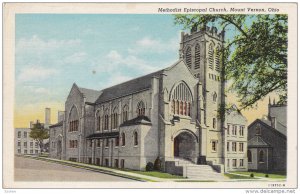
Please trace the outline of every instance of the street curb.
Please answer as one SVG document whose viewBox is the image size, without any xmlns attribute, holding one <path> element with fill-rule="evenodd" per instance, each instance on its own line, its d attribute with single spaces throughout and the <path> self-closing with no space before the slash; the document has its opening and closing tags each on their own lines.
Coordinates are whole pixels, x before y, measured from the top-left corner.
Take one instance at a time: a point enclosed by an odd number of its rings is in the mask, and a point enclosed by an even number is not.
<svg viewBox="0 0 300 194">
<path fill-rule="evenodd" d="M 31 158 L 32 159 L 44 161 L 54 163 L 60 164 L 62 165 L 69 166 L 73 167 L 87 170 L 95 172 L 97 172 L 114 176 L 125 178 L 142 182 L 154 181 L 153 182 L 155 181 L 150 179 L 149 180 L 143 179 L 145 178 L 136 177 L 129 175 L 121 174 L 114 172 L 112 172 L 108 170 L 98 169 L 91 167 L 83 166 L 79 164 L 74 164 L 68 163 L 64 161 L 57 161 L 45 158 L 40 157 L 26 156 L 17 155 L 17 157 Z"/>
</svg>

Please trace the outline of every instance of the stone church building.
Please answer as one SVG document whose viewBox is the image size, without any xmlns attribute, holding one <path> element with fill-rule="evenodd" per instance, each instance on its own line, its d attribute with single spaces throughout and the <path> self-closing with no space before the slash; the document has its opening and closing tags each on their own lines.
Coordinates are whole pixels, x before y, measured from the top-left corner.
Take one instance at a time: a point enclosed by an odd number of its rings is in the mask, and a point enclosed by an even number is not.
<svg viewBox="0 0 300 194">
<path fill-rule="evenodd" d="M 240 170 L 247 170 L 247 121 L 234 107 L 225 113 L 225 120 L 221 122 L 219 111 L 220 104 L 225 103 L 224 84 L 222 80 L 222 73 L 221 50 L 224 39 L 224 32 L 218 33 L 215 27 L 200 30 L 192 30 L 190 34 L 182 32 L 179 54 L 179 60 L 169 67 L 158 71 L 99 91 L 83 88 L 73 85 L 65 103 L 65 117 L 63 122 L 52 127 L 63 134 L 57 134 L 61 154 L 56 152 L 51 157 L 58 156 L 62 159 L 111 167 L 144 170 L 147 163 L 155 161 L 159 157 L 162 162 L 163 170 L 175 174 L 187 174 L 182 167 L 188 163 L 195 166 L 209 166 L 217 172 Z M 57 145 L 56 137 L 52 136 L 50 141 L 54 141 L 51 145 Z"/>
</svg>

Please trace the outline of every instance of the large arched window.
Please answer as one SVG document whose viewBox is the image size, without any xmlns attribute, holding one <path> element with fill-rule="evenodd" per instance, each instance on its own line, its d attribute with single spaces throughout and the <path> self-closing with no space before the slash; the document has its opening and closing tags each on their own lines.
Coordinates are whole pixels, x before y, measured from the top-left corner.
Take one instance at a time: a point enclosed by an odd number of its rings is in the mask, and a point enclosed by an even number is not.
<svg viewBox="0 0 300 194">
<path fill-rule="evenodd" d="M 247 152 L 248 162 L 252 162 L 252 153 L 249 149 Z"/>
<path fill-rule="evenodd" d="M 195 64 L 194 69 L 199 69 L 200 67 L 200 47 L 198 43 L 195 48 Z"/>
<path fill-rule="evenodd" d="M 118 126 L 118 107 L 115 107 L 113 110 L 111 117 L 111 123 L 112 129 L 116 129 Z"/>
<path fill-rule="evenodd" d="M 138 144 L 138 134 L 135 130 L 134 135 L 134 146 L 137 146 Z"/>
<path fill-rule="evenodd" d="M 96 116 L 96 131 L 100 131 L 101 129 L 101 120 L 100 111 L 97 111 Z"/>
<path fill-rule="evenodd" d="M 219 45 L 216 49 L 215 56 L 215 69 L 216 71 L 220 71 L 220 48 Z"/>
<path fill-rule="evenodd" d="M 74 105 L 71 109 L 69 117 L 69 132 L 78 131 L 79 125 L 79 116 L 77 110 L 75 106 Z"/>
<path fill-rule="evenodd" d="M 104 119 L 103 126 L 103 130 L 108 130 L 109 128 L 109 117 L 108 110 L 107 108 L 104 112 L 103 121 Z"/>
<path fill-rule="evenodd" d="M 145 105 L 143 101 L 140 101 L 137 106 L 137 115 L 140 116 L 145 115 Z"/>
<path fill-rule="evenodd" d="M 190 90 L 186 84 L 182 82 L 183 83 L 178 84 L 173 90 L 172 95 L 171 93 L 171 98 L 172 106 L 171 104 L 172 112 L 173 114 L 184 115 L 190 116 L 191 113 L 190 112 L 192 100 L 192 95 L 190 91 Z"/>
<path fill-rule="evenodd" d="M 122 116 L 123 122 L 127 121 L 128 119 L 128 112 L 129 110 L 128 105 L 125 105 L 123 108 L 122 112 Z"/>
<path fill-rule="evenodd" d="M 208 52 L 208 56 L 209 68 L 212 69 L 213 69 L 214 59 L 214 48 L 213 43 L 210 43 Z"/>
<path fill-rule="evenodd" d="M 259 152 L 259 162 L 264 162 L 264 152 L 265 151 L 261 150 Z"/>
<path fill-rule="evenodd" d="M 121 135 L 121 140 L 122 146 L 125 146 L 125 135 L 124 131 Z"/>
<path fill-rule="evenodd" d="M 189 46 L 186 51 L 185 57 L 186 63 L 189 68 L 191 68 L 192 64 L 192 58 L 191 49 Z"/>
</svg>

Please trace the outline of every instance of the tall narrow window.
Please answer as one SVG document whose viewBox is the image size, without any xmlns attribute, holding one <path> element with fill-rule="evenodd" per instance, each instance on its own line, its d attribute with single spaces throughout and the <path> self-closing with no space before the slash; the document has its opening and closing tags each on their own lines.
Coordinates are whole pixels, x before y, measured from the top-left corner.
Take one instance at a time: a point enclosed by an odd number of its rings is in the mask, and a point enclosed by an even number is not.
<svg viewBox="0 0 300 194">
<path fill-rule="evenodd" d="M 134 132 L 134 146 L 137 146 L 138 144 L 138 133 L 136 132 Z"/>
<path fill-rule="evenodd" d="M 122 146 L 125 146 L 125 133 L 123 132 L 121 136 L 122 144 Z"/>
<path fill-rule="evenodd" d="M 115 107 L 113 110 L 113 112 L 111 116 L 111 123 L 112 129 L 116 129 L 118 126 L 118 107 Z"/>
<path fill-rule="evenodd" d="M 115 147 L 118 147 L 119 145 L 119 137 L 116 137 L 115 140 Z"/>
<path fill-rule="evenodd" d="M 214 59 L 214 52 L 213 45 L 212 42 L 209 46 L 208 55 L 209 68 L 212 69 L 213 69 Z"/>
<path fill-rule="evenodd" d="M 186 51 L 186 56 L 185 54 L 186 59 L 186 63 L 189 68 L 193 67 L 192 66 L 192 60 L 191 49 L 189 46 Z"/>
<path fill-rule="evenodd" d="M 264 162 L 264 151 L 262 150 L 260 150 L 259 155 L 259 162 Z"/>
<path fill-rule="evenodd" d="M 252 152 L 249 150 L 247 150 L 247 152 L 248 162 L 252 162 Z"/>
<path fill-rule="evenodd" d="M 194 69 L 199 69 L 200 67 L 200 47 L 198 43 L 195 48 L 195 65 Z"/>
<path fill-rule="evenodd" d="M 213 129 L 216 129 L 216 118 L 213 118 Z"/>
<path fill-rule="evenodd" d="M 100 131 L 101 126 L 101 122 L 100 111 L 98 111 L 96 115 L 97 120 L 96 125 L 96 131 Z"/>
<path fill-rule="evenodd" d="M 137 112 L 138 116 L 142 116 L 145 115 L 145 105 L 143 101 L 140 101 L 137 106 Z"/>
<path fill-rule="evenodd" d="M 213 97 L 213 102 L 216 102 L 217 100 L 217 94 L 218 93 L 214 92 Z"/>
<path fill-rule="evenodd" d="M 104 113 L 104 117 L 103 128 L 104 130 L 108 130 L 109 128 L 109 122 L 108 109 L 106 109 Z"/>
<path fill-rule="evenodd" d="M 215 56 L 215 69 L 216 71 L 220 71 L 220 50 L 219 45 L 216 49 Z"/>
<path fill-rule="evenodd" d="M 123 117 L 123 122 L 127 121 L 128 119 L 128 113 L 129 109 L 127 105 L 126 104 L 123 108 L 122 119 Z"/>
</svg>

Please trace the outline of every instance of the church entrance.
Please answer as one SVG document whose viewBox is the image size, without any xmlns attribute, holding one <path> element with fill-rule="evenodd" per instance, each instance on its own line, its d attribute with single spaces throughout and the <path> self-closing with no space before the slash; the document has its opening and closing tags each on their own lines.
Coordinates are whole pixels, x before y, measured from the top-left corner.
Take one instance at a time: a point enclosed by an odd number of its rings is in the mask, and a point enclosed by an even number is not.
<svg viewBox="0 0 300 194">
<path fill-rule="evenodd" d="M 190 133 L 186 131 L 183 131 L 174 138 L 174 157 L 177 157 L 193 161 L 197 157 L 196 154 L 196 146 L 197 142 L 195 136 Z"/>
<path fill-rule="evenodd" d="M 57 142 L 57 158 L 60 159 L 61 159 L 62 151 L 62 142 L 63 141 L 59 140 Z"/>
</svg>

